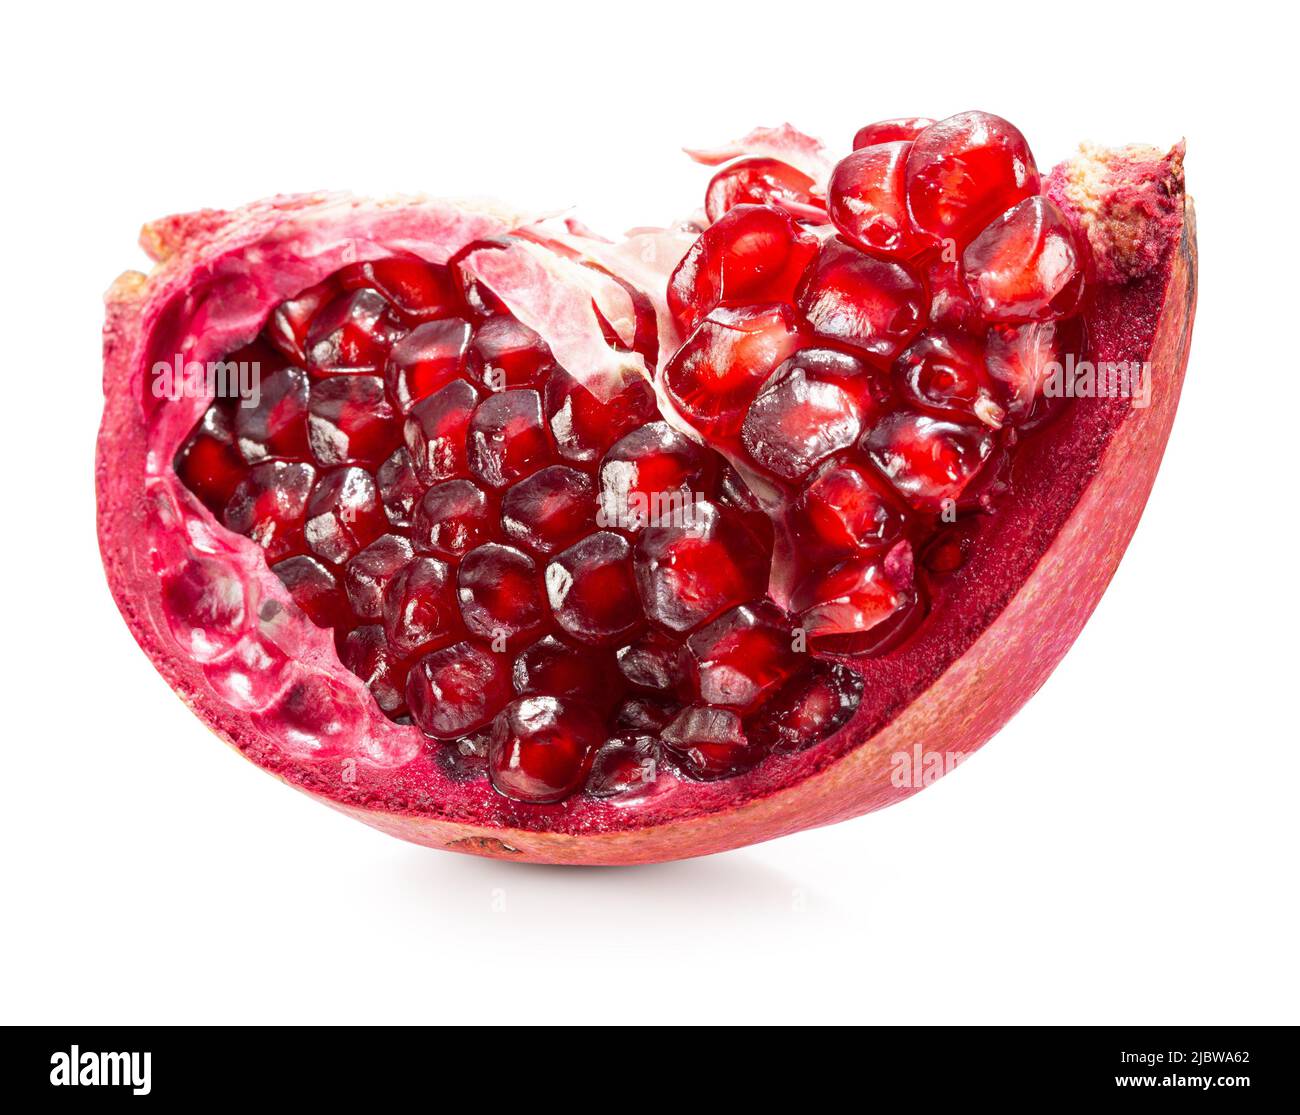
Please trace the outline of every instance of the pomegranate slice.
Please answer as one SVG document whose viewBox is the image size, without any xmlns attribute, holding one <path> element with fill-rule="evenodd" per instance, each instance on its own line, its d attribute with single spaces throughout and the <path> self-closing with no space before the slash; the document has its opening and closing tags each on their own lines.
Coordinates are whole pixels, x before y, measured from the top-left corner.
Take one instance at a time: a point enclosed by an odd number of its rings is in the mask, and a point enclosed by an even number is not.
<svg viewBox="0 0 1300 1115">
<path fill-rule="evenodd" d="M 694 248 L 677 233 L 639 233 L 627 244 L 460 205 L 297 198 L 151 227 L 156 273 L 124 276 L 110 294 L 98 484 L 101 546 L 112 589 L 138 641 L 196 712 L 258 765 L 366 822 L 421 843 L 481 854 L 559 862 L 633 863 L 716 851 L 877 808 L 912 791 L 891 783 L 890 755 L 919 743 L 963 755 L 977 747 L 1034 691 L 1070 644 L 1114 569 L 1148 493 L 1178 398 L 1195 296 L 1195 231 L 1182 189 L 1181 150 L 1093 153 L 1040 181 L 1022 136 L 1002 120 L 973 112 L 938 123 L 886 121 L 863 130 L 858 154 L 833 170 L 818 144 L 789 128 L 760 130 L 703 160 L 723 165 L 711 187 L 714 223 Z M 147 389 L 151 365 L 238 358 L 261 364 L 261 398 L 159 398 Z M 1068 357 L 1136 369 L 1145 393 L 1062 400 L 1055 371 Z"/>
</svg>

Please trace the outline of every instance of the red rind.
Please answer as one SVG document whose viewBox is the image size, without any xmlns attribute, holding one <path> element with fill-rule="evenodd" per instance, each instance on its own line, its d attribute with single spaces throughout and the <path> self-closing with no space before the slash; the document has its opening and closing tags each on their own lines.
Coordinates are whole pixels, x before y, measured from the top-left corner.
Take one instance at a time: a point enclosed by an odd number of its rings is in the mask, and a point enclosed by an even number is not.
<svg viewBox="0 0 1300 1115">
<path fill-rule="evenodd" d="M 1115 399 L 1073 408 L 1026 449 L 1025 480 L 1015 501 L 991 520 L 970 561 L 950 582 L 953 602 L 922 635 L 878 659 L 853 664 L 865 674 L 867 695 L 852 723 L 809 752 L 770 758 L 751 773 L 720 783 L 690 783 L 664 777 L 630 809 L 579 795 L 555 806 L 520 806 L 492 793 L 483 781 L 456 782 L 430 760 L 418 733 L 384 720 L 356 678 L 340 665 L 326 634 L 286 628 L 287 595 L 251 543 L 216 526 L 170 471 L 171 453 L 198 416 L 202 399 L 151 418 L 144 381 L 154 356 L 190 332 L 202 335 L 194 358 L 215 358 L 253 334 L 269 306 L 322 278 L 360 244 L 360 258 L 403 249 L 441 262 L 469 242 L 509 232 L 512 220 L 500 214 L 418 201 L 382 205 L 325 197 L 280 199 L 231 214 L 205 213 L 152 225 L 145 236 L 161 266 L 152 277 L 125 275 L 110 293 L 105 339 L 105 410 L 97 457 L 100 543 L 112 591 L 134 635 L 172 687 L 224 739 L 283 780 L 380 829 L 421 844 L 478 854 L 543 862 L 610 864 L 660 861 L 720 851 L 870 811 L 914 792 L 891 784 L 891 756 L 920 744 L 927 750 L 962 755 L 980 746 L 1039 687 L 1069 647 L 1109 581 L 1144 506 L 1169 432 L 1184 372 L 1195 301 L 1195 239 L 1191 207 L 1166 184 L 1179 174 L 1166 159 L 1143 178 L 1126 157 L 1084 210 L 1059 168 L 1048 190 L 1105 253 L 1104 211 L 1142 214 L 1157 249 L 1112 236 L 1123 286 L 1102 287 L 1088 321 L 1090 358 L 1151 360 L 1153 393 L 1146 410 Z M 259 715 L 233 707 L 169 633 L 159 577 L 198 547 L 248 576 L 248 617 L 267 638 L 289 641 L 296 666 L 324 693 L 355 697 L 345 716 L 371 717 L 349 746 L 293 749 L 259 727 Z M 191 301 L 194 320 L 182 320 L 168 303 L 190 295 L 219 276 L 223 305 Z M 1161 174 L 1165 183 L 1153 202 L 1118 205 Z M 542 311 L 526 323 L 546 326 Z"/>
</svg>

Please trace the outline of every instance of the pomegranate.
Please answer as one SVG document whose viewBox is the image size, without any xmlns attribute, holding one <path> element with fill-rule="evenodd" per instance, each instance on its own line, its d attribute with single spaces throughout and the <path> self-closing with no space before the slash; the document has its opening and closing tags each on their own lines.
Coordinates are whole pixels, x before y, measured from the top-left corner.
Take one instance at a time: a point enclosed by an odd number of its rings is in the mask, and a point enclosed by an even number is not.
<svg viewBox="0 0 1300 1115">
<path fill-rule="evenodd" d="M 109 292 L 97 482 L 101 549 L 113 594 L 138 641 L 169 682 L 222 738 L 281 779 L 374 826 L 422 844 L 505 858 L 574 863 L 644 863 L 722 850 L 879 808 L 920 787 L 894 785 L 890 757 L 919 745 L 961 755 L 979 747 L 1038 687 L 1077 635 L 1127 545 L 1153 480 L 1179 396 L 1195 303 L 1195 231 L 1178 149 L 1093 150 L 1041 177 L 1024 136 L 1001 118 L 973 111 L 939 122 L 913 117 L 866 125 L 839 162 L 787 124 L 693 156 L 716 169 L 705 193 L 706 228 L 637 232 L 621 243 L 499 208 L 312 195 L 169 218 L 145 228 L 153 274 L 125 273 Z M 1087 362 L 1107 388 L 1069 399 L 1068 370 Z"/>
</svg>

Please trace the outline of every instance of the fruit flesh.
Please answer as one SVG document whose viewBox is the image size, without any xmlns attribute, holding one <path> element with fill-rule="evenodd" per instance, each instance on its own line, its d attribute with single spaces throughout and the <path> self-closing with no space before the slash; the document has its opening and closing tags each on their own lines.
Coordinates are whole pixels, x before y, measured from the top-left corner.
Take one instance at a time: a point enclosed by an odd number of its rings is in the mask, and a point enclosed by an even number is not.
<svg viewBox="0 0 1300 1115">
<path fill-rule="evenodd" d="M 131 573 L 132 548 L 122 512 L 141 508 L 136 496 L 117 502 L 119 483 L 138 492 L 144 439 L 129 401 L 110 393 L 105 428 L 121 451 L 100 459 L 102 535 L 110 580 L 138 636 L 175 686 L 248 755 L 300 786 L 389 831 L 426 843 L 479 853 L 574 862 L 628 862 L 706 852 L 862 811 L 897 797 L 870 758 L 879 751 L 860 747 L 887 721 L 894 736 L 911 730 L 919 739 L 930 710 L 915 695 L 933 687 L 933 701 L 967 727 L 949 734 L 956 748 L 975 747 L 1048 671 L 1090 608 L 1130 532 L 1159 456 L 1181 376 L 1191 295 L 1191 241 L 1178 209 L 1173 242 L 1156 267 L 1133 279 L 1134 257 L 1123 264 L 1131 284 L 1122 297 L 1106 298 L 1090 313 L 1091 353 L 1102 357 L 1151 356 L 1171 387 L 1146 411 L 1100 406 L 1089 417 L 1065 415 L 1065 425 L 1048 429 L 1044 450 L 1065 451 L 1057 463 L 1058 492 L 1022 489 L 1020 503 L 1004 509 L 998 525 L 1020 541 L 1002 546 L 995 531 L 975 553 L 983 575 L 970 574 L 970 608 L 946 613 L 947 626 L 911 645 L 908 656 L 863 671 L 886 692 L 906 711 L 896 716 L 877 701 L 865 701 L 851 730 L 781 765 L 762 764 L 740 782 L 740 796 L 725 782 L 691 787 L 666 785 L 631 814 L 611 818 L 596 802 L 571 798 L 561 818 L 512 812 L 471 790 L 433 782 L 439 805 L 434 809 L 402 797 L 415 758 L 404 743 L 389 746 L 377 725 L 353 738 L 366 743 L 363 753 L 318 746 L 310 754 L 274 747 L 206 695 L 204 676 L 156 638 L 149 585 Z M 989 651 L 970 650 L 977 633 L 991 629 L 1013 682 L 991 707 L 979 686 L 933 685 L 936 667 L 970 657 L 970 668 L 954 671 L 969 679 L 977 658 L 994 662 Z M 140 328 L 138 306 L 155 303 L 161 284 L 149 289 L 147 304 L 133 282 L 119 290 L 108 334 L 109 369 L 123 369 Z M 166 519 L 179 511 L 164 491 L 151 490 L 144 507 L 160 557 L 139 559 L 146 567 L 164 569 L 178 559 L 166 547 Z M 1017 672 L 1017 649 L 1043 627 L 1044 616 L 1032 608 L 1011 610 L 1006 601 L 1033 585 L 1039 602 L 1048 600 L 1049 636 L 1029 671 Z M 1052 596 L 1052 580 L 1033 573 L 1043 543 L 1060 535 L 1073 597 Z M 207 235 L 212 221 L 202 216 L 152 233 L 160 240 Z M 356 782 L 341 781 L 331 764 L 345 753 L 368 754 Z M 355 718 L 344 707 L 320 735 L 337 743 Z M 206 632 L 213 645 L 247 629 L 245 621 L 230 621 Z M 1092 526 L 1091 540 L 1061 526 L 1076 512 Z M 1125 467 L 1097 461 L 1108 444 L 1118 448 Z M 320 276 L 305 274 L 301 283 L 283 288 L 278 297 L 288 297 Z M 233 590 L 224 575 L 214 570 L 209 587 Z M 1015 614 L 1020 641 L 996 617 Z M 145 333 L 160 333 L 169 323 L 165 315 Z M 262 584 L 265 603 L 278 595 L 272 586 Z M 1092 560 L 1070 562 L 1071 547 Z M 978 715 L 961 720 L 962 701 Z M 929 723 L 929 732 L 945 731 L 942 720 Z M 1160 173 L 1159 158 L 1149 158 L 1152 171 Z M 322 691 L 341 700 L 337 687 Z"/>
</svg>

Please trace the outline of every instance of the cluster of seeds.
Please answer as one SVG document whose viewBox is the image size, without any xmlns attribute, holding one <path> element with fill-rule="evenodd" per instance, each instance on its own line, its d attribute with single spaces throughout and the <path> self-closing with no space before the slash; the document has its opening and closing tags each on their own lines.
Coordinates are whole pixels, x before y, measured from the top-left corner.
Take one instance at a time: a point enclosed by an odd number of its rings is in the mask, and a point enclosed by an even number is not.
<svg viewBox="0 0 1300 1115">
<path fill-rule="evenodd" d="M 554 803 L 582 789 L 599 796 L 645 792 L 664 763 L 691 778 L 716 778 L 747 769 L 769 752 L 805 747 L 834 731 L 851 713 L 861 691 L 852 672 L 813 661 L 787 616 L 766 597 L 772 550 L 771 527 L 736 474 L 715 454 L 661 421 L 651 384 L 632 374 L 603 402 L 557 364 L 542 339 L 451 266 L 397 257 L 350 266 L 275 309 L 256 341 L 226 359 L 258 363 L 261 393 L 254 407 L 220 398 L 208 409 L 175 458 L 178 475 L 227 527 L 254 539 L 308 618 L 333 630 L 341 661 L 364 681 L 386 715 L 417 724 L 462 771 L 485 768 L 499 791 L 523 802 Z"/>
<path fill-rule="evenodd" d="M 671 276 L 667 304 L 687 340 L 663 368 L 663 388 L 695 440 L 663 421 L 651 384 L 632 372 L 599 399 L 555 361 L 545 341 L 459 268 L 403 255 L 351 265 L 274 309 L 257 339 L 227 360 L 256 362 L 261 372 L 257 405 L 215 400 L 175 457 L 181 480 L 229 528 L 255 540 L 306 616 L 333 631 L 339 654 L 390 718 L 418 725 L 459 773 L 486 774 L 501 794 L 528 803 L 646 793 L 663 765 L 690 779 L 722 778 L 823 740 L 848 721 L 861 696 L 861 677 L 814 652 L 882 653 L 913 631 L 927 609 L 926 577 L 949 574 L 963 562 L 961 518 L 991 510 L 1019 438 L 1054 412 L 1043 386 L 1048 368 L 1076 343 L 1086 252 L 1041 186 L 1022 135 L 1000 118 L 969 112 L 942 122 L 898 119 L 863 128 L 821 197 L 809 176 L 772 158 L 744 158 L 720 169 L 707 190 L 708 225 Z"/>
</svg>

